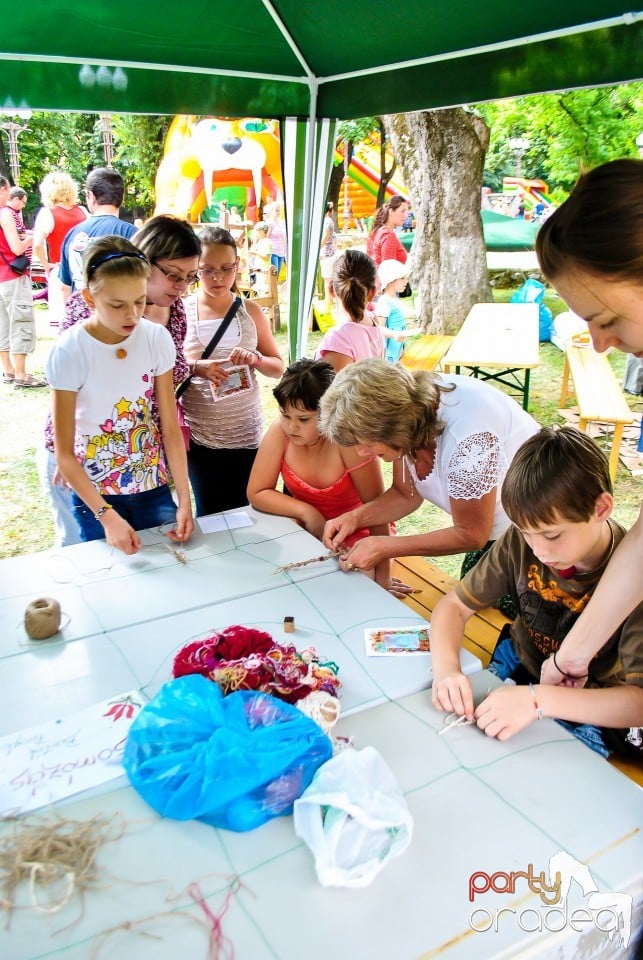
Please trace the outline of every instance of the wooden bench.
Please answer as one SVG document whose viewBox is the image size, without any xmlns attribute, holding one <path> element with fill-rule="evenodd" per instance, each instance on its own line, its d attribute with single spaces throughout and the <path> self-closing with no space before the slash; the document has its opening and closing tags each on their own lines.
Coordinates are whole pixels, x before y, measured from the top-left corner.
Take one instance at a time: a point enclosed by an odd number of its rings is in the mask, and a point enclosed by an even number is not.
<svg viewBox="0 0 643 960">
<path fill-rule="evenodd" d="M 454 337 L 447 335 L 423 335 L 413 342 L 403 354 L 401 360 L 402 365 L 410 369 L 432 370 L 437 366 L 452 344 Z"/>
<path fill-rule="evenodd" d="M 605 355 L 597 353 L 591 346 L 577 346 L 568 342 L 565 352 L 565 364 L 563 374 L 560 399 L 560 407 L 564 409 L 571 389 L 575 392 L 580 413 L 579 429 L 586 432 L 588 423 L 593 422 L 613 424 L 614 430 L 609 459 L 610 476 L 615 479 L 624 426 L 633 422 L 633 417 L 622 390 Z"/>
<path fill-rule="evenodd" d="M 432 612 L 439 599 L 452 589 L 457 581 L 422 557 L 404 557 L 394 560 L 392 567 L 393 575 L 420 592 L 407 597 L 403 602 L 430 621 Z M 501 629 L 509 620 L 499 611 L 493 608 L 485 608 L 470 618 L 465 627 L 464 647 L 480 659 L 485 667 L 489 663 Z M 608 760 L 614 766 L 643 788 L 643 764 L 636 761 L 618 757 Z"/>
<path fill-rule="evenodd" d="M 403 602 L 430 621 L 432 611 L 440 598 L 451 590 L 457 581 L 422 557 L 402 557 L 394 560 L 391 574 L 420 592 L 407 597 Z M 510 621 L 499 611 L 493 608 L 485 608 L 470 618 L 465 628 L 464 647 L 481 660 L 484 666 L 488 665 L 502 627 Z"/>
</svg>

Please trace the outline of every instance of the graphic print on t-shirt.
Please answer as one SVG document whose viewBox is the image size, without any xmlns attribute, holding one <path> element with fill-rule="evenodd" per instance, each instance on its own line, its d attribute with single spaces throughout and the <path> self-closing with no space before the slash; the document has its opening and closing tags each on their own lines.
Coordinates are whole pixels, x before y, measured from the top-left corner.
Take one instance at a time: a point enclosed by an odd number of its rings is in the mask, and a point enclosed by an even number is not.
<svg viewBox="0 0 643 960">
<path fill-rule="evenodd" d="M 102 494 L 133 494 L 152 489 L 167 483 L 167 473 L 162 455 L 159 432 L 151 417 L 150 408 L 151 390 L 134 402 L 122 397 L 113 408 L 110 418 L 99 425 L 102 432 L 92 437 L 85 436 L 85 468 L 89 476 Z"/>
<path fill-rule="evenodd" d="M 546 659 L 554 651 L 558 650 L 563 640 L 589 601 L 591 593 L 576 597 L 563 590 L 555 579 L 543 580 L 536 564 L 529 565 L 526 590 L 519 597 L 520 615 L 534 645 Z"/>
</svg>

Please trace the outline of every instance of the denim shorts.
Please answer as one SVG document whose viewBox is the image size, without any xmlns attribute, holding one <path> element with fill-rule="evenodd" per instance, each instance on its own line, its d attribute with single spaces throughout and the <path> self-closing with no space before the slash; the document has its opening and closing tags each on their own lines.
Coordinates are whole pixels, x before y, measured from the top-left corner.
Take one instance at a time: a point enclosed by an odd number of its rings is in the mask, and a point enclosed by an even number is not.
<svg viewBox="0 0 643 960">
<path fill-rule="evenodd" d="M 103 498 L 136 530 L 140 530 L 176 522 L 176 506 L 168 486 L 164 485 L 148 491 L 126 495 L 107 495 Z M 105 538 L 105 531 L 100 521 L 96 520 L 93 513 L 76 493 L 72 491 L 72 512 L 78 524 L 81 542 L 86 542 Z"/>
</svg>

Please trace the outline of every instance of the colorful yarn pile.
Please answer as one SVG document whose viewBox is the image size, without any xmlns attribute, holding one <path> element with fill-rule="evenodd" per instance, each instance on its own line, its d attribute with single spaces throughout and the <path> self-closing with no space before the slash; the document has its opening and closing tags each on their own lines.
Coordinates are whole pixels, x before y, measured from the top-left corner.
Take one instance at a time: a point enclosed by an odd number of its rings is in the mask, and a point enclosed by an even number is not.
<svg viewBox="0 0 643 960">
<path fill-rule="evenodd" d="M 314 691 L 321 691 L 336 697 L 340 682 L 337 677 L 338 667 L 334 662 L 321 662 L 315 649 L 310 647 L 298 652 L 294 645 L 276 642 L 267 632 L 236 625 L 185 645 L 175 657 L 172 674 L 176 678 L 189 674 L 199 674 L 218 683 L 224 695 L 240 689 L 253 690 L 267 693 L 294 705 Z"/>
</svg>

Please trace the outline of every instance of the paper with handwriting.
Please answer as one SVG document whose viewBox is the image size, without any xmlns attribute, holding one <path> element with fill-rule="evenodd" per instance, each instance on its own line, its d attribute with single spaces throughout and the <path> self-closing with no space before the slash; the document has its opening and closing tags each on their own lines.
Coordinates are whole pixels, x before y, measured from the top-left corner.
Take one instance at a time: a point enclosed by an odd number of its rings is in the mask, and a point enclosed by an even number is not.
<svg viewBox="0 0 643 960">
<path fill-rule="evenodd" d="M 129 691 L 57 720 L 19 731 L 0 738 L 0 816 L 14 815 L 34 810 L 102 784 L 123 775 L 122 758 L 130 725 L 145 702 L 139 691 Z"/>
</svg>

